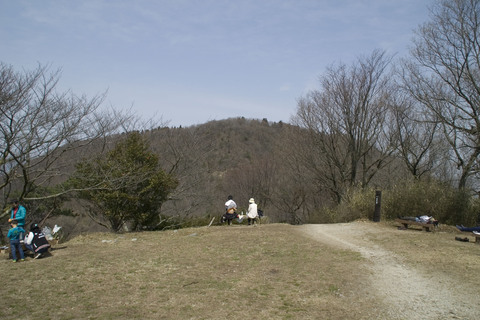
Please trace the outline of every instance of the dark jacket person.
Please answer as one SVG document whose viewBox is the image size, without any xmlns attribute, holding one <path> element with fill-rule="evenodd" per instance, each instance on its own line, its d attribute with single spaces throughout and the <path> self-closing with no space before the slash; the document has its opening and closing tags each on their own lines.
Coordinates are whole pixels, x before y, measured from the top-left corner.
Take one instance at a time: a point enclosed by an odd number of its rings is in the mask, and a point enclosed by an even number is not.
<svg viewBox="0 0 480 320">
<path fill-rule="evenodd" d="M 50 247 L 50 245 L 44 234 L 41 230 L 37 224 L 33 223 L 30 227 L 30 232 L 25 240 L 25 247 L 34 253 L 34 259 L 40 258 L 45 252 L 47 252 Z"/>
</svg>

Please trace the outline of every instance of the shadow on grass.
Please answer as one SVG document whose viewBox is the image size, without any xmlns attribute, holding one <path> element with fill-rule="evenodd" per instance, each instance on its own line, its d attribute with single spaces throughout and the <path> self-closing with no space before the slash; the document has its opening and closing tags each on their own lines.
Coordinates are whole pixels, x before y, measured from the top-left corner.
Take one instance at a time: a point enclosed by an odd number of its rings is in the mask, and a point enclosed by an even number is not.
<svg viewBox="0 0 480 320">
<path fill-rule="evenodd" d="M 60 247 L 50 248 L 50 251 L 55 251 L 65 249 L 69 247 L 66 246 L 62 246 L 64 247 Z"/>
</svg>

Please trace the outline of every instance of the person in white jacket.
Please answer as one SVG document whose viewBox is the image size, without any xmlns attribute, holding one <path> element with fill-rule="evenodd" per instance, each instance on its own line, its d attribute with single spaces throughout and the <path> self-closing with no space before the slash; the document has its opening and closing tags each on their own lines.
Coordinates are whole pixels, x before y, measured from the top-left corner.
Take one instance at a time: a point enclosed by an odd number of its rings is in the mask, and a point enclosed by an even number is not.
<svg viewBox="0 0 480 320">
<path fill-rule="evenodd" d="M 255 202 L 254 198 L 251 198 L 249 201 L 249 205 L 247 213 L 248 223 L 248 225 L 254 225 L 258 216 L 257 205 Z"/>
</svg>

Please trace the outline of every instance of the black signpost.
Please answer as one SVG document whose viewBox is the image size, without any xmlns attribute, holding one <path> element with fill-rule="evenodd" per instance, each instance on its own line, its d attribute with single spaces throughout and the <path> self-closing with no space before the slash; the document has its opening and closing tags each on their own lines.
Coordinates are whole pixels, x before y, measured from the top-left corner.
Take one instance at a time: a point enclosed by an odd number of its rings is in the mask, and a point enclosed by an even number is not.
<svg viewBox="0 0 480 320">
<path fill-rule="evenodd" d="M 377 190 L 375 193 L 375 209 L 373 219 L 374 222 L 379 222 L 381 213 L 380 211 L 381 207 L 381 191 Z"/>
</svg>

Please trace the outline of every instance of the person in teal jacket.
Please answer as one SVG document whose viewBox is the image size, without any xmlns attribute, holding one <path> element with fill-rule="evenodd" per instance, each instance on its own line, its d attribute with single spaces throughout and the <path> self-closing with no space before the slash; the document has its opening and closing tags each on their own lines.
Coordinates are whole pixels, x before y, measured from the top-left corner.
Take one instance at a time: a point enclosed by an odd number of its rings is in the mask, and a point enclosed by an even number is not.
<svg viewBox="0 0 480 320">
<path fill-rule="evenodd" d="M 11 216 L 9 220 L 10 223 L 13 220 L 17 220 L 18 224 L 19 227 L 23 227 L 25 225 L 26 211 L 25 207 L 24 207 L 20 205 L 18 200 L 13 200 L 12 203 Z"/>
<path fill-rule="evenodd" d="M 8 232 L 7 236 L 10 240 L 10 245 L 12 256 L 12 258 L 13 262 L 17 262 L 17 253 L 16 255 L 17 249 L 20 254 L 20 257 L 21 261 L 24 261 L 24 254 L 23 250 L 22 245 L 20 242 L 24 237 L 25 231 L 22 227 L 18 226 L 18 224 L 17 220 L 13 220 L 9 223 L 11 223 L 11 228 Z"/>
</svg>

